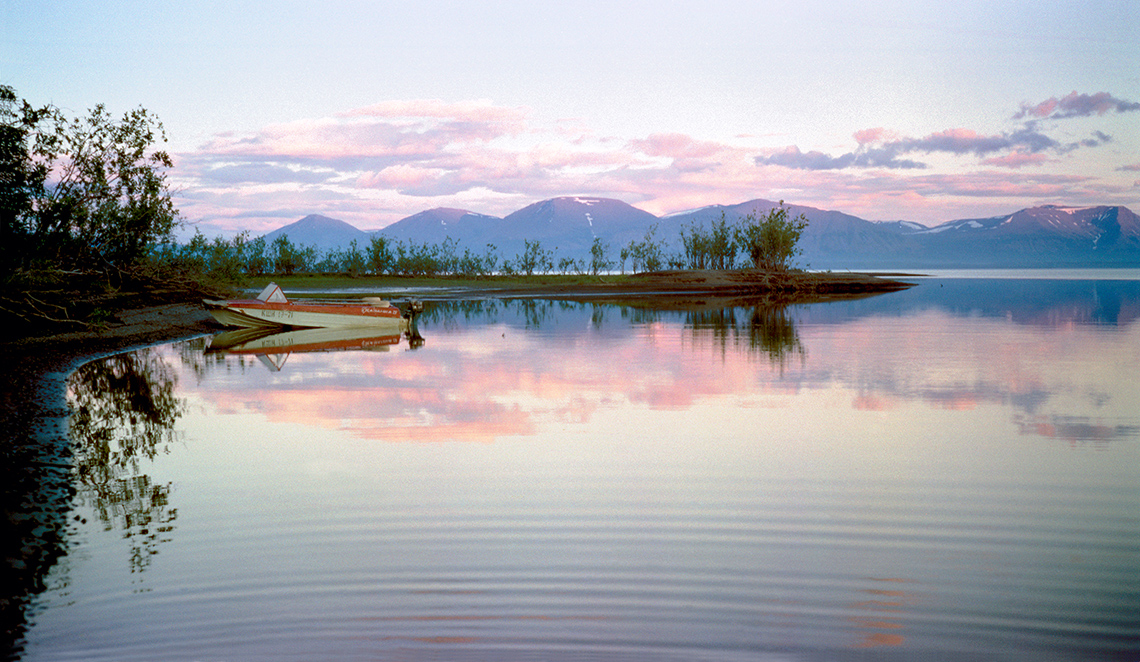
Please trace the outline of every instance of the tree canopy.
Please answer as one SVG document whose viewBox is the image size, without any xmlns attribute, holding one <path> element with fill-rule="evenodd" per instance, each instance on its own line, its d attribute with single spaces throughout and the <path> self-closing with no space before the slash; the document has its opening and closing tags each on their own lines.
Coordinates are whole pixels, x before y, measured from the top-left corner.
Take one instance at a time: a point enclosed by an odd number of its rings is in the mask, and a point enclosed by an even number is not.
<svg viewBox="0 0 1140 662">
<path fill-rule="evenodd" d="M 763 215 L 749 214 L 742 219 L 739 231 L 739 243 L 751 259 L 755 268 L 781 272 L 786 271 L 791 267 L 791 260 L 803 252 L 798 245 L 801 236 L 809 221 L 803 214 L 790 218 L 788 211 L 781 200 L 780 206 Z"/>
<path fill-rule="evenodd" d="M 169 238 L 179 219 L 167 189 L 166 172 L 173 165 L 168 154 L 155 146 L 166 141 L 161 121 L 142 107 L 115 118 L 100 103 L 84 117 L 70 118 L 53 106 L 37 108 L 18 98 L 14 89 L 0 84 L 0 268 L 5 273 L 33 267 L 86 271 L 127 270 L 148 254 L 157 243 Z"/>
</svg>

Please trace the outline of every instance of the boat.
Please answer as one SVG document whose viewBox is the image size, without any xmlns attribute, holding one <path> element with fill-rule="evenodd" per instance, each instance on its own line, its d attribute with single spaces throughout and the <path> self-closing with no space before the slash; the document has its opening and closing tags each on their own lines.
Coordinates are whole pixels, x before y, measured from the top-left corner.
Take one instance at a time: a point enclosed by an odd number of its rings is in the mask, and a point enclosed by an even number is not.
<svg viewBox="0 0 1140 662">
<path fill-rule="evenodd" d="M 271 282 L 255 299 L 241 300 L 203 300 L 205 307 L 220 324 L 231 327 L 256 328 L 290 327 L 309 328 L 382 327 L 393 329 L 397 335 L 408 329 L 412 308 L 406 314 L 398 307 L 385 300 L 373 297 L 365 297 L 358 303 L 341 302 L 335 303 L 311 302 L 300 303 L 289 301 L 277 284 Z"/>
<path fill-rule="evenodd" d="M 209 354 L 216 353 L 225 355 L 254 356 L 273 371 L 280 371 L 290 353 L 360 351 L 385 352 L 399 345 L 403 337 L 396 329 L 371 326 L 358 327 L 291 328 L 281 327 L 247 327 L 224 331 L 212 337 L 205 351 Z M 415 349 L 414 345 L 409 334 L 409 347 Z"/>
</svg>

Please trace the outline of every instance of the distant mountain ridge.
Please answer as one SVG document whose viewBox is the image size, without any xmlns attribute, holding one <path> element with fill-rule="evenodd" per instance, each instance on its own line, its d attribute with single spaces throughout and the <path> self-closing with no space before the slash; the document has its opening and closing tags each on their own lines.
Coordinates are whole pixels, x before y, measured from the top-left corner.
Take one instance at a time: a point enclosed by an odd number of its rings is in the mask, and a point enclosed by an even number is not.
<svg viewBox="0 0 1140 662">
<path fill-rule="evenodd" d="M 809 221 L 800 244 L 804 252 L 797 264 L 815 269 L 1059 267 L 1105 266 L 1140 267 L 1140 217 L 1124 206 L 1072 207 L 1048 204 L 988 218 L 952 220 L 933 227 L 907 221 L 870 221 L 842 212 L 791 204 L 785 205 L 792 216 L 803 214 Z M 268 241 L 286 234 L 294 244 L 315 246 L 322 251 L 346 248 L 354 238 L 363 250 L 375 235 L 415 244 L 440 244 L 449 239 L 480 254 L 491 244 L 507 259 L 525 250 L 525 240 L 536 241 L 559 257 L 586 258 L 595 237 L 607 244 L 610 258 L 616 260 L 619 250 L 656 227 L 655 239 L 665 244 L 666 251 L 680 252 L 681 229 L 707 224 L 723 215 L 732 220 L 750 213 L 761 215 L 780 205 L 776 202 L 759 199 L 733 205 L 716 205 L 660 217 L 615 199 L 585 196 L 568 196 L 539 201 L 501 218 L 460 209 L 439 208 L 423 211 L 370 234 L 333 218 L 313 214 L 265 235 Z"/>
</svg>

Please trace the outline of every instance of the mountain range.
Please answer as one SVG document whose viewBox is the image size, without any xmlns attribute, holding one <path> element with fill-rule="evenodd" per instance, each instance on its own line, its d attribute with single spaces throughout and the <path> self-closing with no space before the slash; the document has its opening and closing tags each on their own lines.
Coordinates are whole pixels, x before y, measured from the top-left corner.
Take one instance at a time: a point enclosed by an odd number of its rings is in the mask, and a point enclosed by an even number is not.
<svg viewBox="0 0 1140 662">
<path fill-rule="evenodd" d="M 786 205 L 791 216 L 802 214 L 809 221 L 800 242 L 803 252 L 796 264 L 815 269 L 1062 267 L 1140 267 L 1140 218 L 1124 206 L 1069 207 L 1048 204 L 994 217 L 953 220 L 931 227 L 908 221 L 870 221 L 848 214 L 798 205 Z M 354 239 L 362 250 L 376 234 L 407 243 L 440 244 L 451 238 L 461 252 L 465 247 L 482 254 L 490 243 L 503 258 L 511 258 L 525 251 L 525 240 L 540 242 L 543 250 L 553 250 L 556 260 L 563 257 L 586 258 L 596 236 L 607 245 L 609 259 L 617 259 L 618 251 L 632 241 L 642 241 L 653 227 L 655 240 L 663 243 L 667 252 L 681 252 L 681 230 L 719 219 L 722 213 L 731 221 L 747 214 L 763 215 L 781 203 L 759 199 L 733 205 L 716 205 L 660 217 L 617 200 L 594 197 L 559 197 L 535 203 L 501 218 L 459 209 L 437 208 L 417 213 L 378 231 L 366 232 L 342 221 L 314 214 L 265 235 L 268 242 L 284 234 L 296 245 L 311 245 L 323 251 L 347 248 Z"/>
</svg>

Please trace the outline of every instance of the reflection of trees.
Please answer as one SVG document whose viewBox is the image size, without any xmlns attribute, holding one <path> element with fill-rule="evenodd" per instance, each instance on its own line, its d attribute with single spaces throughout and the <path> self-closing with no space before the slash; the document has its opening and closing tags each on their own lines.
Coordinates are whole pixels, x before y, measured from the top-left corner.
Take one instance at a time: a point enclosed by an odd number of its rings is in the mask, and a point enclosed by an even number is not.
<svg viewBox="0 0 1140 662">
<path fill-rule="evenodd" d="M 165 450 L 173 424 L 183 409 L 174 392 L 174 380 L 167 366 L 153 353 L 146 350 L 85 364 L 68 379 L 66 386 L 71 414 L 70 431 L 55 424 L 63 414 L 58 405 L 64 384 L 34 369 L 24 370 L 28 357 L 0 357 L 0 369 L 10 378 L 9 389 L 0 396 L 0 473 L 0 659 L 18 659 L 27 625 L 26 609 L 33 596 L 44 591 L 50 569 L 66 558 L 70 530 L 83 518 L 73 511 L 77 502 L 90 504 L 106 528 L 119 528 L 132 543 L 130 568 L 143 571 L 161 538 L 169 533 L 176 513 L 169 505 L 170 485 L 155 485 L 140 469 L 140 461 Z M 54 580 L 66 587 L 66 572 Z M 43 389 L 29 385 L 32 381 L 44 383 Z"/>
<path fill-rule="evenodd" d="M 423 311 L 417 315 L 419 321 L 438 325 L 444 328 L 452 328 L 457 320 L 492 322 L 496 321 L 501 311 L 503 302 L 496 299 L 483 299 L 479 300 L 439 301 L 423 301 Z"/>
<path fill-rule="evenodd" d="M 185 406 L 175 393 L 175 379 L 168 365 L 153 351 L 145 349 L 89 363 L 78 369 L 69 381 L 69 403 L 72 411 L 71 430 L 79 502 L 90 506 L 107 530 L 118 528 L 131 543 L 131 569 L 135 573 L 146 569 L 159 544 L 172 529 L 177 513 L 169 504 L 170 483 L 158 484 L 140 470 L 140 461 L 167 452 L 174 424 Z"/>
<path fill-rule="evenodd" d="M 419 321 L 439 325 L 446 329 L 461 320 L 469 322 L 498 323 L 509 317 L 513 317 L 520 320 L 526 328 L 537 329 L 555 320 L 560 313 L 584 309 L 588 304 L 576 301 L 527 298 L 506 299 L 423 301 L 424 309 L 417 317 Z"/>
<path fill-rule="evenodd" d="M 528 328 L 535 329 L 556 322 L 561 315 L 580 311 L 588 312 L 592 326 L 600 328 L 607 311 L 616 311 L 625 323 L 633 325 L 648 325 L 670 320 L 684 320 L 697 336 L 710 337 L 725 350 L 731 347 L 765 355 L 772 364 L 784 369 L 792 356 L 806 357 L 806 351 L 799 337 L 794 320 L 788 313 L 786 305 L 737 300 L 714 302 L 699 297 L 690 301 L 674 298 L 664 298 L 658 301 L 637 300 L 637 305 L 623 305 L 618 303 L 536 299 L 495 299 L 424 302 L 424 311 L 418 319 L 447 328 L 461 322 L 501 323 L 512 317 Z"/>
<path fill-rule="evenodd" d="M 794 354 L 803 359 L 806 355 L 806 351 L 800 339 L 793 319 L 788 316 L 786 306 L 756 306 L 752 312 L 749 328 L 749 337 L 750 347 L 766 352 L 771 363 L 785 367 L 788 359 Z"/>
<path fill-rule="evenodd" d="M 772 305 L 756 305 L 750 310 L 730 307 L 689 312 L 688 321 L 695 334 L 711 336 L 723 349 L 744 347 L 751 351 L 766 355 L 770 363 L 783 370 L 792 356 L 799 356 L 802 361 L 806 356 L 806 350 L 801 341 L 793 319 L 788 315 L 786 306 Z"/>
</svg>

